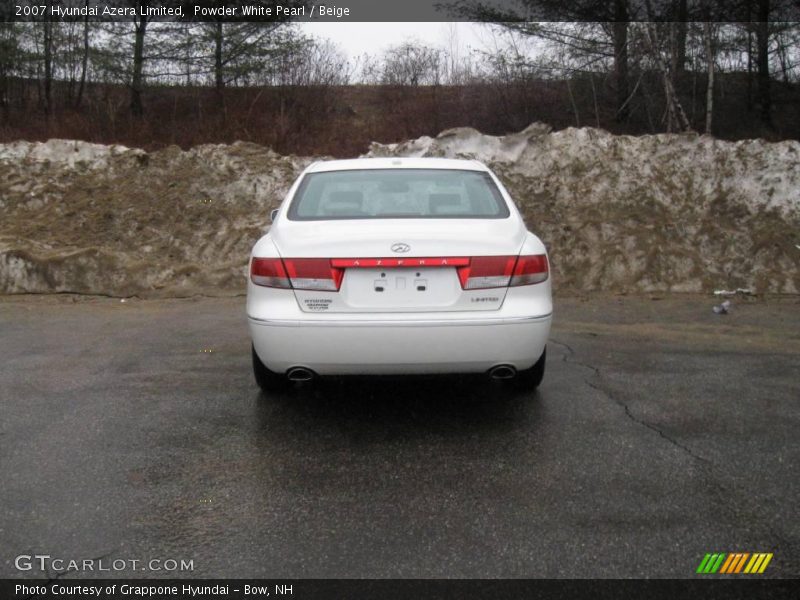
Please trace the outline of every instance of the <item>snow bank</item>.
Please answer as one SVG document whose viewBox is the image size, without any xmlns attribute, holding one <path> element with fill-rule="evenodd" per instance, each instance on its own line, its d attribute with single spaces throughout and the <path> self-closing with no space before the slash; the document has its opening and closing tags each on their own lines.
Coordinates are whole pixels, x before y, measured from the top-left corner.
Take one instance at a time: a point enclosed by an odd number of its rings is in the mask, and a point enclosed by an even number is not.
<svg viewBox="0 0 800 600">
<path fill-rule="evenodd" d="M 587 128 L 551 132 L 547 126 L 536 123 L 519 133 L 505 136 L 485 135 L 471 128 L 458 128 L 445 131 L 435 138 L 425 137 L 397 144 L 372 144 L 367 156 L 388 156 L 474 158 L 488 164 L 502 164 L 515 173 L 540 182 L 538 189 L 543 190 L 555 184 L 583 191 L 592 190 L 583 200 L 593 203 L 617 202 L 620 196 L 648 196 L 666 204 L 672 204 L 688 197 L 709 201 L 721 193 L 730 194 L 733 201 L 741 202 L 755 209 L 775 208 L 788 213 L 796 213 L 800 208 L 800 143 L 795 141 L 772 143 L 756 140 L 726 142 L 708 136 L 680 135 L 616 136 L 602 130 Z"/>
<path fill-rule="evenodd" d="M 14 162 L 35 167 L 39 166 L 75 169 L 83 168 L 94 170 L 108 169 L 114 164 L 141 164 L 147 160 L 147 153 L 139 149 L 133 149 L 118 145 L 107 146 L 71 140 L 51 139 L 44 143 L 33 143 L 21 141 L 0 145 L 0 161 L 9 162 Z"/>
<path fill-rule="evenodd" d="M 310 160 L 280 156 L 261 146 L 243 143 L 199 146 L 185 152 L 174 146 L 157 152 L 52 139 L 46 143 L 19 142 L 0 146 L 0 216 L 0 293 L 67 292 L 120 296 L 141 295 L 166 296 L 241 292 L 246 262 L 252 243 L 266 231 L 269 211 L 280 203 L 293 180 Z"/>
<path fill-rule="evenodd" d="M 437 156 L 477 158 L 491 165 L 508 186 L 530 225 L 549 245 L 557 289 L 564 291 L 609 290 L 639 292 L 749 288 L 757 292 L 798 293 L 800 283 L 800 145 L 796 142 L 767 143 L 756 139 L 733 143 L 689 135 L 615 136 L 595 129 L 569 129 L 552 133 L 546 126 L 535 124 L 516 134 L 496 137 L 463 128 L 397 144 L 373 144 L 367 156 Z M 176 295 L 242 293 L 247 257 L 252 244 L 268 227 L 268 212 L 280 203 L 294 178 L 313 159 L 281 156 L 264 147 L 245 143 L 199 146 L 185 152 L 175 146 L 157 152 L 63 140 L 42 143 L 15 142 L 0 147 L 0 293 L 69 292 L 116 295 Z"/>
<path fill-rule="evenodd" d="M 797 293 L 800 288 L 800 254 L 795 245 L 800 238 L 800 142 L 768 143 L 758 139 L 727 143 L 707 136 L 686 135 L 616 136 L 597 129 L 568 129 L 552 133 L 547 127 L 536 123 L 520 133 L 495 138 L 469 128 L 449 129 L 435 138 L 425 137 L 398 144 L 372 144 L 368 156 L 426 156 L 476 158 L 490 165 L 501 176 L 523 212 L 531 229 L 542 237 L 550 249 L 557 287 L 577 290 L 652 291 L 700 292 L 725 287 L 748 287 L 760 292 Z"/>
</svg>

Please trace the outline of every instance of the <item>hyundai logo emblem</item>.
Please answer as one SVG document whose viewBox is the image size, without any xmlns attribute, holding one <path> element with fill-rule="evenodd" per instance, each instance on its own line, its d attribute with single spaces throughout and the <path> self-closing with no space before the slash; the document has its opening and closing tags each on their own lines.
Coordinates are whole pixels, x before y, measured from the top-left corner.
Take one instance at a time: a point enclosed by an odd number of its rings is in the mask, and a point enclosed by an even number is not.
<svg viewBox="0 0 800 600">
<path fill-rule="evenodd" d="M 410 251 L 410 245 L 403 243 L 396 243 L 391 246 L 391 251 L 397 253 L 405 253 Z"/>
</svg>

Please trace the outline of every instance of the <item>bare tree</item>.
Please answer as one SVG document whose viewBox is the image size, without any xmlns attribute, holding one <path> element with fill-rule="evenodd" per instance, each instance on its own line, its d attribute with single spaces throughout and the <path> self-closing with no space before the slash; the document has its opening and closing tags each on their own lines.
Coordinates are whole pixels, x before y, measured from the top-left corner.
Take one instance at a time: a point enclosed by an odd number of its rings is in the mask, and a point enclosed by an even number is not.
<svg viewBox="0 0 800 600">
<path fill-rule="evenodd" d="M 626 119 L 628 115 L 629 82 L 628 77 L 628 30 L 630 17 L 627 0 L 614 0 L 613 44 L 614 48 L 614 68 L 616 87 L 616 120 L 621 121 Z"/>
<path fill-rule="evenodd" d="M 550 21 L 532 22 L 519 12 L 499 9 L 497 3 L 465 0 L 456 4 L 458 12 L 473 19 L 485 22 L 492 22 L 526 35 L 534 36 L 552 43 L 561 44 L 577 53 L 609 59 L 613 62 L 613 67 L 616 101 L 616 121 L 627 120 L 630 94 L 629 87 L 629 73 L 628 38 L 630 25 L 636 15 L 632 9 L 630 0 L 613 0 L 609 2 L 599 2 L 595 0 L 576 0 L 566 3 L 562 0 L 519 0 L 518 4 L 527 11 L 542 15 Z M 558 16 L 558 23 L 552 16 Z"/>
<path fill-rule="evenodd" d="M 140 12 L 147 9 L 149 5 L 149 0 L 129 0 L 137 9 L 137 15 L 134 19 L 134 28 L 135 36 L 132 67 L 132 74 L 130 86 L 131 95 L 130 100 L 130 109 L 133 116 L 138 117 L 143 115 L 142 93 L 143 81 L 143 73 L 145 57 L 144 50 L 145 37 L 148 24 L 148 16 Z"/>
<path fill-rule="evenodd" d="M 9 80 L 17 67 L 19 47 L 19 43 L 17 35 L 17 27 L 13 24 L 8 24 L 0 27 L 0 108 L 4 120 L 8 121 L 10 114 L 10 89 Z"/>
<path fill-rule="evenodd" d="M 443 52 L 443 79 L 447 84 L 452 85 L 464 86 L 471 82 L 475 77 L 474 66 L 470 58 L 469 53 L 465 53 L 460 40 L 456 23 L 449 23 L 447 26 L 447 38 L 446 48 Z"/>
<path fill-rule="evenodd" d="M 53 22 L 50 17 L 48 11 L 48 16 L 45 16 L 42 24 L 43 38 L 44 72 L 44 109 L 46 117 L 49 119 L 52 111 L 52 80 L 53 70 L 52 66 L 53 52 Z M 51 0 L 48 0 L 47 5 L 49 10 L 52 4 Z"/>
<path fill-rule="evenodd" d="M 381 81 L 382 71 L 382 63 L 380 57 L 366 53 L 358 57 L 356 65 L 358 72 L 357 78 L 359 82 L 370 85 L 379 85 Z"/>
<path fill-rule="evenodd" d="M 672 65 L 671 70 L 676 81 L 684 73 L 686 62 L 688 25 L 687 21 L 688 17 L 688 0 L 673 0 L 674 14 L 674 20 L 670 29 Z"/>
<path fill-rule="evenodd" d="M 381 83 L 388 85 L 407 85 L 411 86 L 426 85 L 437 85 L 441 83 L 442 67 L 442 50 L 414 42 L 408 41 L 388 49 L 385 53 L 383 60 Z"/>
<path fill-rule="evenodd" d="M 773 125 L 771 111 L 771 85 L 769 63 L 769 34 L 770 0 L 757 0 L 756 46 L 757 66 L 757 76 L 758 98 L 761 122 L 770 129 Z"/>
<path fill-rule="evenodd" d="M 669 67 L 670 61 L 665 57 L 659 34 L 659 24 L 652 22 L 644 23 L 646 30 L 646 36 L 649 50 L 661 74 L 663 84 L 666 107 L 666 114 L 667 132 L 677 129 L 681 131 L 691 131 L 692 129 L 676 91 Z"/>
<path fill-rule="evenodd" d="M 83 36 L 83 48 L 81 64 L 81 72 L 79 85 L 74 104 L 76 108 L 80 107 L 82 100 L 86 81 L 89 56 L 89 30 L 89 17 L 88 12 L 84 19 Z M 85 5 L 88 9 L 89 4 L 89 0 L 85 0 Z"/>
<path fill-rule="evenodd" d="M 704 24 L 704 40 L 707 68 L 706 112 L 705 121 L 705 133 L 709 134 L 712 132 L 713 110 L 714 85 L 715 63 L 714 43 L 712 39 L 713 33 L 713 24 L 707 20 Z"/>
</svg>

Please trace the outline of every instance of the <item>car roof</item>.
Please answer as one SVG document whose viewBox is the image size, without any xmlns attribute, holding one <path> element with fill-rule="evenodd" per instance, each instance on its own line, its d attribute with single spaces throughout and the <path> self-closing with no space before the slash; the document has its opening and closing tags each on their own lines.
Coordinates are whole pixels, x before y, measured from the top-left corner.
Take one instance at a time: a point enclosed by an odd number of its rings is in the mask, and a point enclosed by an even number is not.
<svg viewBox="0 0 800 600">
<path fill-rule="evenodd" d="M 347 170 L 378 169 L 444 169 L 457 170 L 488 171 L 488 167 L 476 160 L 436 158 L 398 157 L 382 157 L 380 158 L 366 158 L 320 161 L 314 163 L 307 168 L 308 173 Z"/>
</svg>

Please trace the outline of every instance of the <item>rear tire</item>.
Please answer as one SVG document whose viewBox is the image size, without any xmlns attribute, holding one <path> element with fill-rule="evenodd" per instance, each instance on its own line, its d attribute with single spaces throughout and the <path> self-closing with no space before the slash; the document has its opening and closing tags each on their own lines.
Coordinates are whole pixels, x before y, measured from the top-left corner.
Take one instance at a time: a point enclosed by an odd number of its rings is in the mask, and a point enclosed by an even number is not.
<svg viewBox="0 0 800 600">
<path fill-rule="evenodd" d="M 291 382 L 283 375 L 274 372 L 268 369 L 262 362 L 255 351 L 254 347 L 251 347 L 252 353 L 252 360 L 253 370 L 256 382 L 264 393 L 283 391 L 287 390 L 290 386 Z"/>
<path fill-rule="evenodd" d="M 546 348 L 537 362 L 530 368 L 523 371 L 519 371 L 513 381 L 515 385 L 518 389 L 533 390 L 537 388 L 541 383 L 544 377 L 546 358 Z"/>
</svg>

